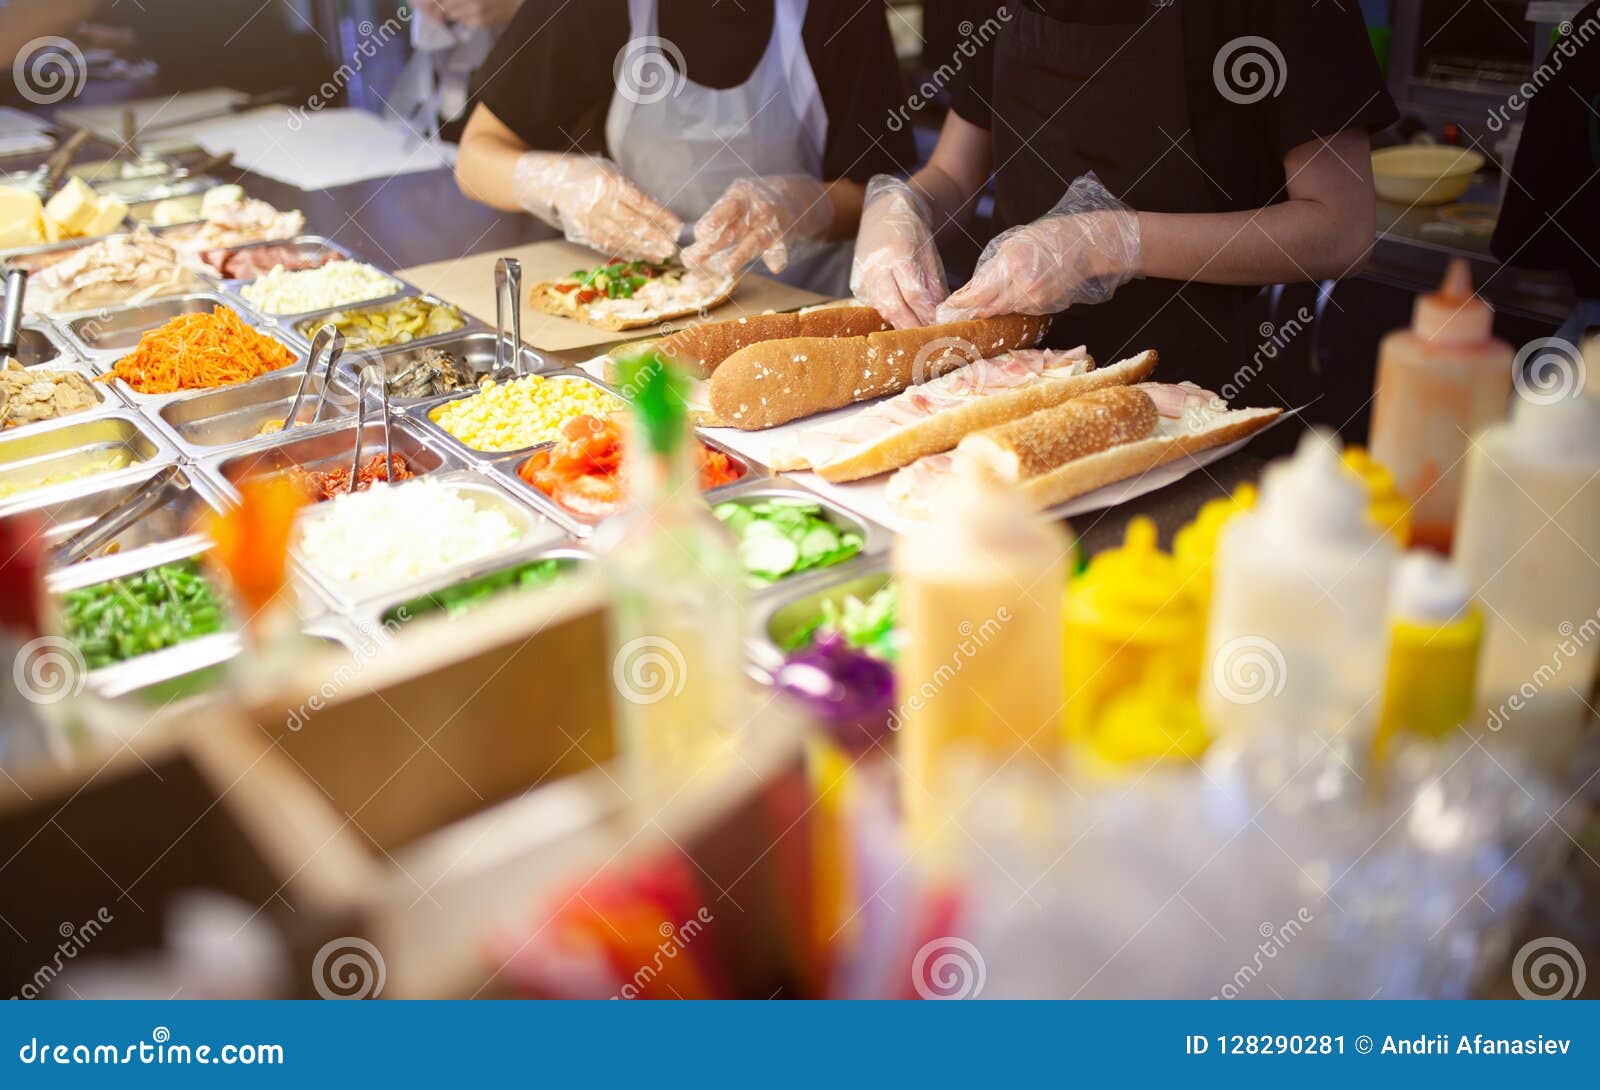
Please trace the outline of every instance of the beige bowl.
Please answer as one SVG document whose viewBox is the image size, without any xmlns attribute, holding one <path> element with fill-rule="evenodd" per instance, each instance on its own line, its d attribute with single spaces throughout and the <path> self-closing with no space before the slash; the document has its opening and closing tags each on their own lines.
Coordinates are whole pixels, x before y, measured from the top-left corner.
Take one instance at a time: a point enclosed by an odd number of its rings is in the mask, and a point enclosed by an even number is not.
<svg viewBox="0 0 1600 1090">
<path fill-rule="evenodd" d="M 1486 157 L 1473 150 L 1443 145 L 1410 145 L 1379 150 L 1372 154 L 1375 188 L 1378 196 L 1384 200 L 1409 205 L 1438 205 L 1458 200 L 1469 187 L 1475 174 L 1485 165 Z"/>
</svg>

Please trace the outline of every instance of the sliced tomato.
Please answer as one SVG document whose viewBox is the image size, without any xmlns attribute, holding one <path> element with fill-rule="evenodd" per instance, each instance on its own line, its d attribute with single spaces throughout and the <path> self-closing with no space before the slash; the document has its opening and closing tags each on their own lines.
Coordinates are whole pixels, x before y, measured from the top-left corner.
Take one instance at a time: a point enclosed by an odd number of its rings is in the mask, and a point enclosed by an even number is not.
<svg viewBox="0 0 1600 1090">
<path fill-rule="evenodd" d="M 552 494 L 554 499 L 564 507 L 573 512 L 584 517 L 597 519 L 611 516 L 621 510 L 624 504 L 624 497 L 621 483 L 617 479 L 594 476 L 582 476 L 561 481 Z"/>
<path fill-rule="evenodd" d="M 601 292 L 592 288 L 587 288 L 577 292 L 574 296 L 576 303 L 580 305 L 586 304 L 600 297 Z"/>
<path fill-rule="evenodd" d="M 552 286 L 554 291 L 564 294 L 573 292 L 580 286 L 578 281 L 557 283 Z"/>
</svg>

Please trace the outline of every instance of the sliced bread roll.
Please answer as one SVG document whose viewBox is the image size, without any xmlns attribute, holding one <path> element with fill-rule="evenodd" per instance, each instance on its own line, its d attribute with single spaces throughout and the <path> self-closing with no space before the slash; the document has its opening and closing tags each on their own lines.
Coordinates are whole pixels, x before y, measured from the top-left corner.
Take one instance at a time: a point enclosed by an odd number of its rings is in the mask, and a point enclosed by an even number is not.
<svg viewBox="0 0 1600 1090">
<path fill-rule="evenodd" d="M 1093 391 L 966 437 L 956 446 L 958 456 L 983 466 L 994 478 L 1015 484 L 1043 474 L 1072 461 L 1153 434 L 1161 417 L 1150 395 L 1135 387 L 1118 386 Z"/>
<path fill-rule="evenodd" d="M 798 312 L 752 314 L 714 322 L 696 323 L 658 339 L 654 346 L 663 356 L 676 362 L 695 378 L 707 378 L 729 356 L 743 348 L 766 341 L 798 337 L 856 337 L 891 328 L 873 307 L 837 306 Z"/>
<path fill-rule="evenodd" d="M 1048 327 L 1049 318 L 1019 315 L 847 337 L 799 337 L 755 343 L 733 353 L 716 368 L 708 385 L 711 421 L 719 425 L 754 431 L 892 393 L 978 359 L 1036 345 Z"/>
</svg>

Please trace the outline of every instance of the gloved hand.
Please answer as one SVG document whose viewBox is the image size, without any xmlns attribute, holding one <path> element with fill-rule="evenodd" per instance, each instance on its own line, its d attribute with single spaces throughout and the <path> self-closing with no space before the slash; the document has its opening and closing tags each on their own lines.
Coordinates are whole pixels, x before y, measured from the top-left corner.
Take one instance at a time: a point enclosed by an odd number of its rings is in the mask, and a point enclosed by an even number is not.
<svg viewBox="0 0 1600 1090">
<path fill-rule="evenodd" d="M 721 275 L 733 276 L 759 257 L 771 272 L 781 272 L 788 264 L 791 245 L 796 241 L 821 237 L 832 224 L 833 207 L 823 182 L 806 175 L 778 175 L 736 179 L 694 226 L 695 243 L 683 250 L 683 261 L 691 267 L 702 267 Z"/>
<path fill-rule="evenodd" d="M 897 329 L 933 324 L 939 302 L 949 293 L 935 240 L 931 212 L 924 198 L 903 181 L 888 175 L 875 175 L 867 187 L 849 284 L 854 297 L 873 307 Z"/>
<path fill-rule="evenodd" d="M 937 308 L 939 323 L 1017 313 L 1051 315 L 1073 306 L 1105 302 L 1125 283 L 1140 276 L 1140 233 L 1137 213 L 1111 195 L 1092 172 L 1076 179 L 1051 211 L 1031 223 L 1004 231 L 985 246 L 972 279 Z"/>
<path fill-rule="evenodd" d="M 512 188 L 519 204 L 538 218 L 563 231 L 568 240 L 615 257 L 664 261 L 675 253 L 682 220 L 637 187 L 614 163 L 604 158 L 529 150 L 517 159 Z"/>
</svg>

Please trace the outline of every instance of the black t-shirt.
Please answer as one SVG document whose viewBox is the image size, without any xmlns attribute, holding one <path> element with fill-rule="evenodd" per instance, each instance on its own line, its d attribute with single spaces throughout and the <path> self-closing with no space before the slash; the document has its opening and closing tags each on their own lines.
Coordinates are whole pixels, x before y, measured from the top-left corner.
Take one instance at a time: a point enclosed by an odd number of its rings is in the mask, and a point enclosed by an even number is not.
<svg viewBox="0 0 1600 1090">
<path fill-rule="evenodd" d="M 1285 197 L 1284 155 L 1298 145 L 1350 129 L 1380 130 L 1398 118 L 1395 105 L 1387 92 L 1354 0 L 1177 0 L 1183 20 L 1185 85 L 1194 143 L 1218 210 L 1240 210 L 1265 206 Z M 1282 90 L 1249 107 L 1248 123 L 1242 123 L 1238 105 L 1223 98 L 1213 69 L 1223 48 L 1244 37 L 1266 38 L 1284 55 Z M 994 47 L 990 36 L 952 81 L 953 107 L 963 118 L 985 129 L 993 130 Z M 1004 0 L 1066 23 L 1138 24 L 1150 11 L 1140 0 Z M 1003 6 L 1000 0 L 970 0 L 972 25 L 980 27 Z M 1060 112 L 1055 123 L 1071 125 L 1071 110 Z M 1140 87 L 1130 87 L 1127 94 L 1139 95 Z"/>
<path fill-rule="evenodd" d="M 1509 265 L 1538 269 L 1563 269 L 1571 273 L 1578 296 L 1600 300 L 1600 155 L 1600 40 L 1592 32 L 1600 19 L 1600 3 L 1592 3 L 1571 20 L 1577 32 L 1564 41 L 1558 41 L 1543 67 L 1548 79 L 1527 104 L 1523 130 L 1492 244 L 1493 252 Z M 1503 131 L 1510 113 L 1500 117 L 1498 129 Z"/>
<path fill-rule="evenodd" d="M 613 63 L 630 38 L 627 0 L 589 0 L 583 4 L 526 0 L 480 71 L 482 104 L 532 148 L 552 150 L 604 151 L 604 121 L 614 90 Z M 822 170 L 823 180 L 846 178 L 865 183 L 873 174 L 908 170 L 915 162 L 910 126 L 890 120 L 904 100 L 882 0 L 810 0 L 803 26 L 802 39 L 828 118 Z M 718 0 L 667 0 L 658 4 L 656 33 L 682 53 L 686 78 L 716 90 L 736 86 L 751 76 L 772 35 L 773 0 L 743 0 L 741 5 Z"/>
</svg>

